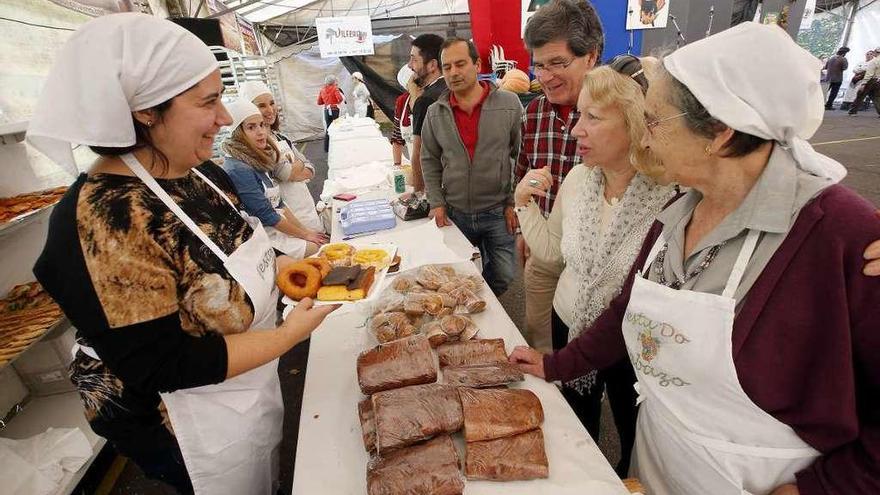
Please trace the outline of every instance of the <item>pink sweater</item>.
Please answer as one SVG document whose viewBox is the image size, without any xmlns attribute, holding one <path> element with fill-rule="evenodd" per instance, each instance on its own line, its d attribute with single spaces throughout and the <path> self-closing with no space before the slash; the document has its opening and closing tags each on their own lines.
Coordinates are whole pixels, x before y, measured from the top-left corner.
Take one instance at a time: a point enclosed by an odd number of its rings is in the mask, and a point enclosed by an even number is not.
<svg viewBox="0 0 880 495">
<path fill-rule="evenodd" d="M 880 236 L 880 224 L 874 214 L 874 207 L 844 186 L 831 186 L 803 208 L 788 235 L 752 287 L 734 323 L 733 340 L 734 361 L 742 387 L 755 404 L 795 430 L 800 437 L 823 454 L 814 464 L 796 475 L 801 495 L 837 495 L 880 494 L 880 278 L 862 276 L 864 248 Z M 589 330 L 543 361 L 547 381 L 573 379 L 593 369 L 603 369 L 627 357 L 621 326 L 636 270 L 631 271 L 622 292 Z M 633 267 L 643 266 L 650 248 L 662 231 L 662 224 L 655 222 Z"/>
</svg>

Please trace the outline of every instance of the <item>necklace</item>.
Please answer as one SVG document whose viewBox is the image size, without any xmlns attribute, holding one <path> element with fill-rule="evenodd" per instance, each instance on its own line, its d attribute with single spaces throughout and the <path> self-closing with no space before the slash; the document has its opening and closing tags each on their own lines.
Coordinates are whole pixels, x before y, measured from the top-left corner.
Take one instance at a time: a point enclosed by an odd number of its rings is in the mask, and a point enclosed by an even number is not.
<svg viewBox="0 0 880 495">
<path fill-rule="evenodd" d="M 664 262 L 666 253 L 668 249 L 668 243 L 664 245 L 658 254 L 654 262 L 654 269 L 658 279 L 658 283 L 676 290 L 680 289 L 683 285 L 700 274 L 710 265 L 717 255 L 721 248 L 727 241 L 710 248 L 698 266 L 692 271 L 685 275 L 684 280 L 674 280 L 670 282 L 666 280 L 664 269 Z"/>
</svg>

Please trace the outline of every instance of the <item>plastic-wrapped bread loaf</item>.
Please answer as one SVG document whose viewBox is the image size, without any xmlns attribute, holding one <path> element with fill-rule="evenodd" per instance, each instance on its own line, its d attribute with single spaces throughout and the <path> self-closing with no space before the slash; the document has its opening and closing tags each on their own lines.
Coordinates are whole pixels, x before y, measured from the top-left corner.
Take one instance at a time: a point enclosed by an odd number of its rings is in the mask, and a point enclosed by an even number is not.
<svg viewBox="0 0 880 495">
<path fill-rule="evenodd" d="M 540 427 L 544 420 L 543 410 L 539 399 L 533 392 L 523 389 L 486 389 L 458 388 L 464 417 L 464 437 L 467 442 L 482 441 L 516 435 Z"/>
<path fill-rule="evenodd" d="M 439 384 L 427 384 L 408 387 L 376 393 L 372 396 L 375 420 L 377 452 L 383 456 L 387 450 L 408 446 L 440 434 L 457 432 L 462 426 L 462 411 L 458 393 L 455 387 Z"/>
<path fill-rule="evenodd" d="M 465 341 L 445 344 L 439 346 L 436 350 L 441 367 L 448 366 L 455 366 L 500 363 L 507 363 L 507 357 L 503 339 L 474 339 Z"/>
<path fill-rule="evenodd" d="M 464 487 L 464 480 L 461 474 L 458 453 L 451 439 L 447 434 L 423 443 L 393 452 L 383 457 L 370 460 L 367 470 L 368 495 L 462 495 Z"/>
<path fill-rule="evenodd" d="M 499 386 L 514 382 L 522 381 L 524 377 L 523 373 L 514 365 L 507 363 L 492 363 L 494 364 L 477 365 L 455 366 L 446 367 L 442 368 L 443 382 L 447 384 L 462 387 L 482 388 Z"/>
<path fill-rule="evenodd" d="M 362 392 L 366 395 L 370 395 L 380 391 L 412 385 L 436 382 L 437 372 L 430 344 L 424 335 L 415 335 L 410 337 L 383 344 L 360 354 L 357 360 L 357 372 L 359 384 Z"/>
<path fill-rule="evenodd" d="M 364 445 L 367 452 L 375 451 L 376 444 L 375 423 L 375 419 L 371 397 L 369 397 L 359 402 L 358 407 L 359 418 L 360 420 Z"/>
<path fill-rule="evenodd" d="M 465 474 L 468 479 L 479 480 L 505 481 L 526 480 L 549 477 L 549 467 L 544 445 L 544 439 L 541 429 L 535 429 L 518 435 L 491 440 L 467 443 L 466 450 Z"/>
</svg>

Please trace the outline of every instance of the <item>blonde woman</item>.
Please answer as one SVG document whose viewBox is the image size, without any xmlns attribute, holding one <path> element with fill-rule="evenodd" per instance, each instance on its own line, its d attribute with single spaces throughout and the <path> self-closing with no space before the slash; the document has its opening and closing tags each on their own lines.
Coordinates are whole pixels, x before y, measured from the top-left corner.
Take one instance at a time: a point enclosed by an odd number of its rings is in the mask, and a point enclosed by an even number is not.
<svg viewBox="0 0 880 495">
<path fill-rule="evenodd" d="M 299 221 L 282 200 L 280 187 L 272 175 L 281 157 L 279 149 L 259 109 L 248 100 L 237 100 L 227 105 L 232 118 L 233 132 L 222 145 L 226 156 L 223 166 L 236 188 L 247 213 L 258 218 L 265 228 L 273 246 L 280 251 L 294 258 L 302 258 L 317 252 L 318 247 L 329 240 L 325 234 L 309 228 Z"/>
<path fill-rule="evenodd" d="M 552 325 L 553 347 L 559 349 L 578 336 L 579 330 L 587 328 L 619 292 L 655 216 L 675 194 L 675 188 L 656 181 L 661 169 L 654 158 L 639 144 L 646 131 L 644 120 L 644 94 L 647 84 L 639 58 L 626 55 L 617 57 L 607 66 L 591 70 L 585 78 L 578 102 L 581 118 L 571 133 L 578 139 L 578 153 L 584 162 L 568 174 L 562 184 L 549 218 L 544 218 L 532 196 L 544 197 L 553 181 L 548 169 L 536 169 L 527 173 L 515 191 L 516 210 L 524 238 L 534 256 L 544 262 L 560 264 L 562 269 L 553 303 Z M 621 440 L 622 456 L 616 470 L 622 477 L 626 474 L 635 433 L 635 393 L 632 386 L 635 380 L 631 365 L 625 359 L 618 366 L 602 372 L 589 374 L 563 384 L 563 394 L 594 439 L 598 439 L 602 396 L 606 387 Z"/>
</svg>

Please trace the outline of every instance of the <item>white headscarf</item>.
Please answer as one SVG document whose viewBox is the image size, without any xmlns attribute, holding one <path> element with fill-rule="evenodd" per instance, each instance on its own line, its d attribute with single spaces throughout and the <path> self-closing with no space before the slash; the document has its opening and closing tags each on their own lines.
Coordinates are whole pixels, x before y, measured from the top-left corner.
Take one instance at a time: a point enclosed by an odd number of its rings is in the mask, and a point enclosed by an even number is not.
<svg viewBox="0 0 880 495">
<path fill-rule="evenodd" d="M 246 81 L 239 86 L 239 92 L 240 98 L 253 102 L 254 99 L 265 94 L 273 95 L 270 89 L 266 84 L 261 81 Z"/>
<path fill-rule="evenodd" d="M 232 121 L 230 128 L 234 131 L 243 121 L 252 116 L 261 116 L 259 109 L 248 99 L 240 98 L 225 105 L 227 110 L 231 114 Z"/>
<path fill-rule="evenodd" d="M 812 174 L 838 182 L 846 176 L 847 171 L 840 163 L 815 151 L 807 141 L 820 126 L 824 113 L 824 99 L 818 75 L 822 67 L 821 62 L 794 42 L 788 34 L 777 26 L 746 22 L 681 48 L 664 59 L 664 65 L 669 73 L 688 88 L 711 115 L 733 129 L 777 142 L 789 150 L 800 168 Z"/>
<path fill-rule="evenodd" d="M 153 107 L 178 95 L 195 85 L 219 67 L 217 61 L 205 44 L 194 35 L 172 22 L 145 14 L 123 13 L 103 16 L 88 22 L 75 32 L 55 57 L 55 63 L 45 83 L 27 132 L 29 143 L 74 174 L 77 170 L 71 150 L 72 144 L 112 147 L 134 146 L 136 139 L 131 112 Z"/>
</svg>

